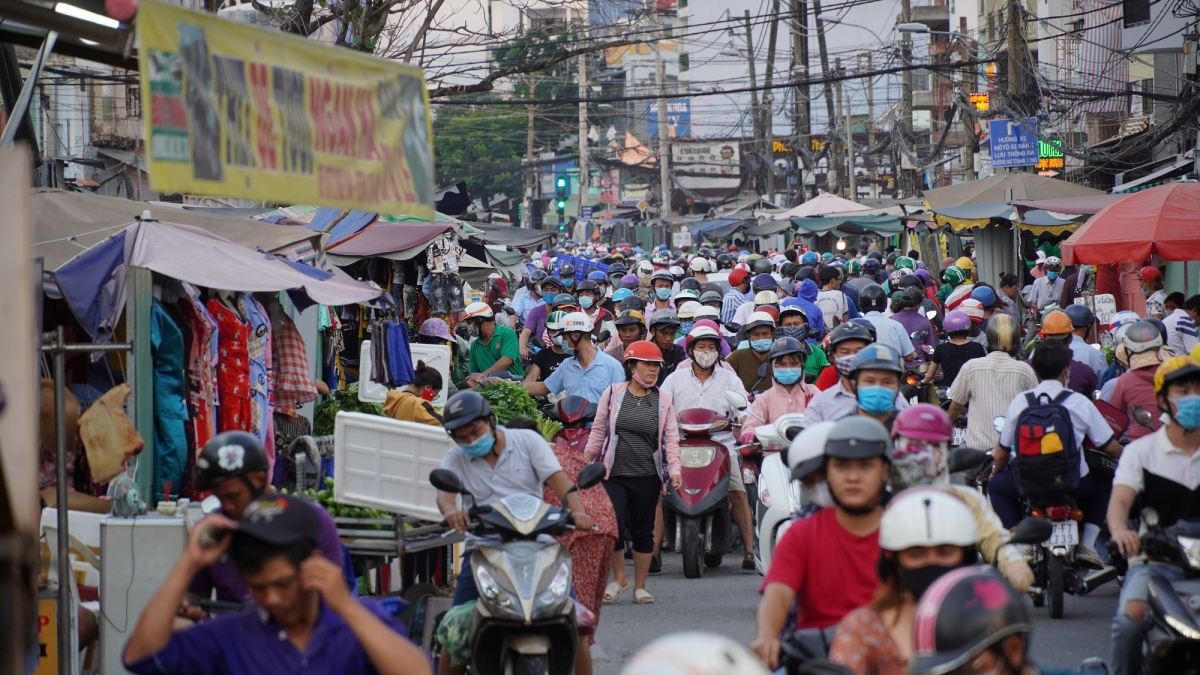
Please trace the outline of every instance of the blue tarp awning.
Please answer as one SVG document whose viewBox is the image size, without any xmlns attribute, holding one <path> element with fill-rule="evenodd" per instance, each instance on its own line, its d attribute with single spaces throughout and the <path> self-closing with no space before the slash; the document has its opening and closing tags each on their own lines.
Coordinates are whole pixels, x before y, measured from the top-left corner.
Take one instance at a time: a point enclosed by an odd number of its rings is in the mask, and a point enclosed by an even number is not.
<svg viewBox="0 0 1200 675">
<path fill-rule="evenodd" d="M 719 218 L 689 226 L 689 231 L 693 238 L 706 235 L 714 239 L 719 239 L 728 237 L 752 222 L 744 219 L 737 219 Z"/>
<path fill-rule="evenodd" d="M 847 235 L 856 235 L 873 234 L 890 235 L 900 233 L 903 228 L 899 217 L 892 214 L 885 213 L 881 214 L 859 215 L 848 214 L 837 216 L 829 216 L 802 218 L 791 218 L 790 222 L 796 226 L 802 231 L 817 235 L 822 235 L 835 231 L 840 234 Z"/>
</svg>

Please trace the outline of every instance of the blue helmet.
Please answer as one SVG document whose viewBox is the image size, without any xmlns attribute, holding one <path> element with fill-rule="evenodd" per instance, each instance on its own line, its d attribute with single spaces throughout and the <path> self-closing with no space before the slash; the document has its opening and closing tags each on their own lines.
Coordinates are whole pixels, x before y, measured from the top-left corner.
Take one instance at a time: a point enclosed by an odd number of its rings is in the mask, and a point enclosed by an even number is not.
<svg viewBox="0 0 1200 675">
<path fill-rule="evenodd" d="M 614 303 L 618 303 L 625 299 L 629 297 L 633 294 L 631 290 L 626 288 L 621 288 L 616 290 L 613 294 L 612 299 Z"/>
<path fill-rule="evenodd" d="M 589 273 L 587 277 L 587 280 L 599 282 L 603 283 L 607 283 L 608 279 L 604 272 L 598 271 L 600 270 L 596 270 Z"/>
<path fill-rule="evenodd" d="M 816 252 L 808 251 L 801 256 L 800 260 L 800 264 L 805 265 L 816 265 L 820 263 L 820 256 Z"/>
<path fill-rule="evenodd" d="M 971 298 L 980 302 L 982 306 L 986 308 L 994 306 L 998 300 L 995 293 L 990 287 L 984 286 L 978 286 L 972 291 Z"/>
<path fill-rule="evenodd" d="M 889 346 L 879 343 L 873 343 L 864 347 L 857 353 L 853 362 L 850 375 L 853 379 L 860 370 L 880 370 L 894 372 L 900 375 L 905 373 L 899 353 Z"/>
<path fill-rule="evenodd" d="M 873 275 L 879 272 L 880 266 L 879 260 L 875 258 L 868 258 L 862 262 L 862 267 L 863 273 Z"/>
</svg>

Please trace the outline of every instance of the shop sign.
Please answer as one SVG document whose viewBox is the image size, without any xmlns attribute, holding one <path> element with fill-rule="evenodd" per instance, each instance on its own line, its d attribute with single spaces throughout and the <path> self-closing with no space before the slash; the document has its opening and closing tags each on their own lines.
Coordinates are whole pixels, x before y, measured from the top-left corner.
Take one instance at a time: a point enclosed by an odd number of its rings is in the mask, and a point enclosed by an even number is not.
<svg viewBox="0 0 1200 675">
<path fill-rule="evenodd" d="M 969 96 L 970 103 L 974 106 L 977 111 L 987 111 L 989 108 L 989 94 L 985 92 L 978 93 L 971 93 Z"/>
<path fill-rule="evenodd" d="M 1065 158 L 1059 142 L 1052 141 L 1038 140 L 1039 161 L 1036 167 L 1039 170 L 1063 169 L 1065 165 Z"/>
<path fill-rule="evenodd" d="M 140 82 L 145 122 L 146 154 L 153 191 L 213 195 L 289 204 L 298 203 L 434 218 L 432 132 L 427 89 L 421 69 L 401 63 L 147 0 L 140 5 L 138 16 Z"/>
</svg>

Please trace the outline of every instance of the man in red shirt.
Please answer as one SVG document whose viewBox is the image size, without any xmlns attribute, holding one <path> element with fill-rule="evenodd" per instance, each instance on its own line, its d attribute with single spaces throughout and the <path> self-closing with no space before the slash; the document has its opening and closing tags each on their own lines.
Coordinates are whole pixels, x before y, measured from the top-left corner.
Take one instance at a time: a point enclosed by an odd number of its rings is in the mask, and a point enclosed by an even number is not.
<svg viewBox="0 0 1200 675">
<path fill-rule="evenodd" d="M 795 522 L 780 541 L 761 589 L 763 596 L 758 610 L 756 638 L 751 647 L 772 670 L 778 667 L 782 631 L 793 603 L 797 604 L 797 628 L 824 628 L 836 624 L 853 609 L 869 603 L 878 584 L 877 564 L 880 557 L 878 529 L 883 510 L 882 499 L 890 470 L 889 437 L 887 429 L 875 419 L 856 415 L 839 420 L 830 432 L 825 447 L 825 469 L 835 508 L 821 510 L 808 518 Z"/>
</svg>

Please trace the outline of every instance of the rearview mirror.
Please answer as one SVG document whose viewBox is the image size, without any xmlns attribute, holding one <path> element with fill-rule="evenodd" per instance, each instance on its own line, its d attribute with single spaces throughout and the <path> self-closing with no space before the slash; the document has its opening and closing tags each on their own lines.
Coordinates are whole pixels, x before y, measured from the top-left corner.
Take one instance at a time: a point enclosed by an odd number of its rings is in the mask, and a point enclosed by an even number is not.
<svg viewBox="0 0 1200 675">
<path fill-rule="evenodd" d="M 610 339 L 611 335 L 610 331 L 604 329 L 597 337 L 596 343 L 600 343 L 605 342 Z"/>
<path fill-rule="evenodd" d="M 749 401 L 745 396 L 737 392 L 731 391 L 726 391 L 724 394 L 726 400 L 735 410 L 744 411 L 749 408 Z"/>
<path fill-rule="evenodd" d="M 976 468 L 982 464 L 987 460 L 987 454 L 983 451 L 970 448 L 961 447 L 955 449 L 950 453 L 948 463 L 948 469 L 950 473 L 958 473 Z"/>
<path fill-rule="evenodd" d="M 578 489 L 587 489 L 596 485 L 605 478 L 607 471 L 605 465 L 600 463 L 591 463 L 583 468 L 579 474 L 577 484 Z"/>
<path fill-rule="evenodd" d="M 431 484 L 440 491 L 456 494 L 461 494 L 465 492 L 463 485 L 459 476 L 451 470 L 439 468 L 431 471 L 429 479 Z"/>
<path fill-rule="evenodd" d="M 1006 416 L 998 416 L 993 419 L 993 425 L 995 429 L 998 433 L 1002 431 L 1006 423 Z"/>
<path fill-rule="evenodd" d="M 1010 543 L 1017 544 L 1039 544 L 1049 538 L 1053 530 L 1052 524 L 1047 520 L 1040 518 L 1026 518 L 1020 522 L 1012 532 L 1010 538 Z"/>
<path fill-rule="evenodd" d="M 910 335 L 911 340 L 923 340 L 929 335 L 929 331 L 925 330 L 915 330 Z"/>
<path fill-rule="evenodd" d="M 1136 423 L 1149 429 L 1153 429 L 1153 418 L 1150 412 L 1141 406 L 1135 406 L 1132 410 L 1132 415 Z"/>
<path fill-rule="evenodd" d="M 937 314 L 936 310 L 930 310 L 926 312 L 926 316 L 929 320 L 933 320 L 937 315 Z"/>
</svg>

